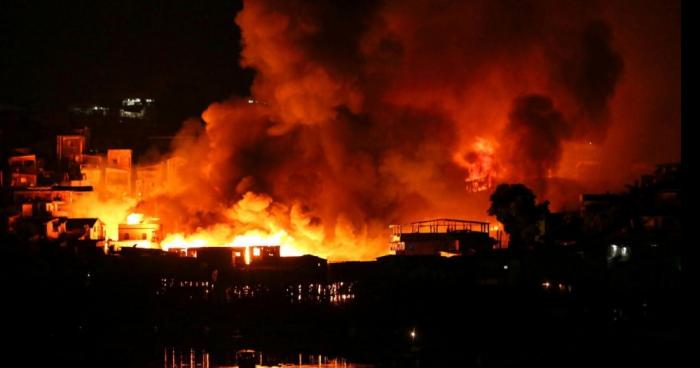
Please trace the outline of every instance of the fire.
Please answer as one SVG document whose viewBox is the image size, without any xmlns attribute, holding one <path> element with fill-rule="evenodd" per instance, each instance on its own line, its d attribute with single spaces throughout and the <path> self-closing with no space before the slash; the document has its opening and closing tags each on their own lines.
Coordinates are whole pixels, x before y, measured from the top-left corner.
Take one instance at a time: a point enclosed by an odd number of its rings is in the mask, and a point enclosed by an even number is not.
<svg viewBox="0 0 700 368">
<path fill-rule="evenodd" d="M 542 8 L 556 17 L 524 15 L 504 3 L 456 2 L 449 6 L 426 6 L 424 2 L 398 1 L 356 12 L 335 11 L 325 2 L 311 3 L 307 7 L 285 6 L 269 1 L 246 1 L 236 20 L 242 34 L 241 66 L 256 70 L 249 97 L 212 103 L 198 120 L 186 121 L 164 163 L 165 178 L 153 185 L 154 191 L 137 198 L 90 199 L 76 205 L 75 217 L 98 217 L 107 223 L 109 237 L 116 240 L 118 223 L 140 224 L 146 218 L 159 217 L 164 233 L 160 246 L 164 249 L 180 247 L 280 245 L 282 255 L 312 254 L 332 260 L 368 260 L 388 253 L 389 222 L 448 216 L 485 220 L 486 196 L 464 196 L 462 191 L 486 192 L 500 181 L 556 176 L 566 144 L 605 136 L 616 110 L 613 101 L 622 69 L 621 54 L 616 50 L 611 26 L 592 11 L 584 15 L 564 3 Z M 505 15 L 517 27 L 505 30 L 498 21 Z M 338 23 L 362 27 L 347 30 Z M 628 84 L 640 80 L 629 75 Z M 627 95 L 627 100 L 637 100 L 637 95 Z M 637 113 L 630 116 L 657 115 Z"/>
<path fill-rule="evenodd" d="M 298 245 L 293 237 L 289 236 L 286 231 L 282 230 L 271 234 L 267 234 L 259 230 L 252 230 L 240 235 L 235 235 L 226 239 L 227 233 L 231 230 L 220 227 L 217 229 L 204 230 L 188 236 L 181 233 L 171 234 L 167 236 L 161 244 L 161 249 L 166 250 L 173 248 L 181 248 L 220 247 L 246 247 L 246 262 L 249 263 L 250 253 L 250 248 L 254 246 L 280 245 L 280 256 L 297 256 L 305 254 L 303 246 Z"/>
<path fill-rule="evenodd" d="M 126 219 L 136 205 L 136 199 L 129 197 L 114 197 L 98 191 L 83 197 L 72 203 L 68 212 L 69 217 L 98 218 L 106 224 L 106 238 L 113 240 L 118 240 L 118 225 Z"/>
<path fill-rule="evenodd" d="M 140 213 L 132 213 L 128 215 L 126 221 L 127 224 L 137 224 L 142 223 L 144 219 L 144 215 Z"/>
<path fill-rule="evenodd" d="M 495 155 L 496 143 L 483 137 L 477 137 L 467 152 L 456 152 L 453 158 L 455 163 L 467 170 L 467 177 L 465 178 L 466 188 L 468 192 L 479 192 L 489 190 L 493 186 L 498 174 L 495 159 Z"/>
</svg>

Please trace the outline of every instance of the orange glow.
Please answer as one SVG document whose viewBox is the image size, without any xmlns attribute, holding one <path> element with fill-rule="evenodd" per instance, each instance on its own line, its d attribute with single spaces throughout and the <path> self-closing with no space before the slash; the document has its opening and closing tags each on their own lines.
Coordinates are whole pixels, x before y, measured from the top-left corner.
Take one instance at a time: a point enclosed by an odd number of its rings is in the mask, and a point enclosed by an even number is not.
<svg viewBox="0 0 700 368">
<path fill-rule="evenodd" d="M 118 224 L 123 223 L 136 204 L 136 200 L 130 197 L 110 196 L 98 191 L 80 198 L 72 203 L 67 212 L 67 217 L 82 218 L 98 218 L 105 223 L 107 239 L 115 240 L 118 239 Z"/>
<path fill-rule="evenodd" d="M 635 27 L 600 28 L 598 10 L 583 12 L 562 2 L 551 5 L 552 17 L 523 17 L 489 2 L 455 2 L 450 6 L 430 6 L 429 2 L 395 1 L 354 14 L 324 10 L 326 4 L 309 4 L 301 10 L 267 1 L 246 1 L 234 20 L 241 30 L 241 66 L 255 70 L 249 97 L 213 102 L 198 119 L 185 121 L 165 159 L 144 171 L 134 162 L 134 176 L 119 168 L 94 183 L 96 193 L 73 203 L 68 217 L 97 217 L 106 223 L 108 238 L 116 240 L 119 223 L 138 224 L 155 216 L 161 220 L 161 249 L 230 246 L 247 247 L 242 253 L 247 263 L 257 255 L 249 247 L 279 244 L 281 256 L 312 254 L 332 261 L 370 260 L 389 253 L 390 230 L 385 225 L 441 217 L 488 221 L 489 192 L 501 182 L 522 182 L 533 188 L 539 199 L 578 205 L 578 186 L 569 179 L 596 184 L 611 173 L 617 178 L 630 160 L 652 160 L 633 149 L 618 149 L 647 135 L 659 116 L 668 117 L 676 128 L 680 117 L 656 111 L 657 105 L 638 101 L 665 101 L 673 113 L 675 98 L 653 98 L 658 94 L 672 97 L 680 80 L 646 70 L 648 47 L 625 49 L 635 57 L 625 67 L 622 95 L 616 95 L 620 71 L 614 33 L 636 40 Z M 363 24 L 362 28 L 338 38 L 337 32 L 326 32 L 326 25 L 337 23 L 334 14 L 363 17 L 343 19 L 344 24 Z M 517 33 L 497 23 L 504 15 L 518 25 Z M 489 234 L 507 240 L 502 223 L 494 225 Z M 138 183 L 138 195 L 128 196 L 130 185 L 119 186 L 122 181 Z M 643 88 L 648 75 L 659 81 L 658 86 Z M 600 75 L 589 75 L 593 66 L 602 68 Z M 107 170 L 92 167 L 93 177 Z M 337 53 L 336 45 L 346 45 L 345 52 Z M 613 167 L 601 158 L 616 158 Z M 605 142 L 607 132 L 616 140 Z M 601 60 L 614 65 L 598 65 Z"/>
<path fill-rule="evenodd" d="M 127 216 L 127 224 L 137 224 L 142 223 L 144 219 L 144 215 L 139 213 L 132 213 Z"/>
<path fill-rule="evenodd" d="M 501 173 L 498 172 L 494 156 L 495 155 L 496 143 L 483 137 L 477 137 L 467 150 L 461 151 L 454 154 L 453 159 L 455 163 L 468 171 L 465 180 L 467 192 L 479 192 L 488 190 L 492 188 Z"/>
<path fill-rule="evenodd" d="M 250 262 L 250 252 L 248 249 L 253 246 L 261 246 L 280 245 L 280 256 L 297 256 L 305 254 L 302 247 L 297 246 L 295 239 L 282 230 L 272 234 L 266 234 L 258 230 L 252 230 L 240 235 L 232 235 L 233 230 L 227 226 L 220 225 L 208 230 L 203 230 L 189 236 L 179 233 L 167 235 L 161 244 L 162 249 L 166 251 L 171 248 L 225 247 L 246 247 L 246 263 Z M 259 249 L 255 249 L 259 255 Z"/>
<path fill-rule="evenodd" d="M 374 254 L 388 253 L 387 234 L 379 233 L 373 238 L 366 233 L 351 231 L 346 223 L 340 220 L 332 230 L 333 237 L 328 236 L 324 228 L 314 222 L 296 204 L 290 207 L 275 203 L 268 195 L 249 192 L 231 207 L 223 211 L 225 216 L 223 220 L 208 227 L 198 228 L 190 232 L 183 231 L 166 233 L 161 244 L 162 249 L 167 250 L 171 248 L 188 248 L 225 246 L 246 247 L 280 245 L 280 256 L 296 256 L 311 254 L 333 260 L 347 260 L 357 258 L 367 258 L 363 253 L 369 249 L 358 249 L 355 245 L 360 244 L 373 246 L 369 250 Z M 166 216 L 161 216 L 161 220 L 173 222 Z M 248 251 L 243 256 L 250 257 L 252 252 Z M 254 249 L 252 256 L 257 256 Z"/>
</svg>

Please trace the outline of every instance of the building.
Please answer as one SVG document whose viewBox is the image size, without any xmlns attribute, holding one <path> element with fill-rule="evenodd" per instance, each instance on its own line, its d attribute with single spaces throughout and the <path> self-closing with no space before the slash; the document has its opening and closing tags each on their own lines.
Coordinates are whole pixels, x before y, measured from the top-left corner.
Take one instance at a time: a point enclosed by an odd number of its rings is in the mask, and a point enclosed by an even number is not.
<svg viewBox="0 0 700 368">
<path fill-rule="evenodd" d="M 92 192 L 93 188 L 90 186 L 56 186 L 46 187 L 42 186 L 40 187 L 30 187 L 18 189 L 13 191 L 13 200 L 22 210 L 23 214 L 34 216 L 48 215 L 58 217 L 66 217 L 70 210 L 71 205 L 80 198 Z"/>
<path fill-rule="evenodd" d="M 119 112 L 120 121 L 124 122 L 131 120 L 152 120 L 154 113 L 154 108 L 155 100 L 148 98 L 143 98 L 137 97 L 135 98 L 127 98 L 122 100 Z"/>
<path fill-rule="evenodd" d="M 84 240 L 104 240 L 106 237 L 106 227 L 105 223 L 96 218 L 70 218 L 65 221 L 65 232 L 74 235 L 77 239 Z"/>
<path fill-rule="evenodd" d="M 132 241 L 142 241 L 154 244 L 159 244 L 161 239 L 161 227 L 159 223 L 141 222 L 143 223 L 129 224 L 118 224 L 118 233 L 119 241 L 123 241 L 127 242 Z"/>
<path fill-rule="evenodd" d="M 417 255 L 448 256 L 467 254 L 492 249 L 498 242 L 489 236 L 489 223 L 451 219 L 436 219 L 400 225 L 390 225 L 392 231 L 391 248 L 398 255 Z"/>
<path fill-rule="evenodd" d="M 92 154 L 83 154 L 83 163 L 80 168 L 82 176 L 83 182 L 86 185 L 90 185 L 94 187 L 100 188 L 103 182 L 104 169 L 106 158 L 104 155 Z"/>
<path fill-rule="evenodd" d="M 218 268 L 226 268 L 246 266 L 251 265 L 258 266 L 262 266 L 280 258 L 280 245 L 253 245 L 248 247 L 242 246 L 219 246 L 197 247 L 180 248 L 172 247 L 168 251 L 177 253 L 182 256 L 193 257 L 207 262 L 210 266 Z"/>
<path fill-rule="evenodd" d="M 33 187 L 37 185 L 38 173 L 38 168 L 36 155 L 32 154 L 27 155 L 13 156 L 8 159 L 10 178 L 10 187 Z"/>
<path fill-rule="evenodd" d="M 157 164 L 139 166 L 135 168 L 136 173 L 135 184 L 134 182 L 136 196 L 147 196 L 153 193 L 163 186 L 165 182 L 166 168 L 166 163 L 155 163 Z"/>
<path fill-rule="evenodd" d="M 106 159 L 103 181 L 104 188 L 109 192 L 119 195 L 130 195 L 132 192 L 132 149 L 109 149 L 107 152 L 107 161 Z"/>
<path fill-rule="evenodd" d="M 93 119 L 97 119 L 104 118 L 108 116 L 110 112 L 110 108 L 106 106 L 95 104 L 97 105 L 82 105 L 72 106 L 69 110 L 70 115 L 73 120 L 76 120 L 81 122 L 86 121 Z"/>
<path fill-rule="evenodd" d="M 65 233 L 65 219 L 49 217 L 45 216 L 39 217 L 10 216 L 8 220 L 8 231 L 17 235 L 26 240 L 53 239 L 58 239 L 61 234 Z"/>
<path fill-rule="evenodd" d="M 82 162 L 82 155 L 86 147 L 86 137 L 83 135 L 58 135 L 56 138 L 56 147 L 57 157 L 59 161 L 65 161 L 78 163 Z"/>
</svg>

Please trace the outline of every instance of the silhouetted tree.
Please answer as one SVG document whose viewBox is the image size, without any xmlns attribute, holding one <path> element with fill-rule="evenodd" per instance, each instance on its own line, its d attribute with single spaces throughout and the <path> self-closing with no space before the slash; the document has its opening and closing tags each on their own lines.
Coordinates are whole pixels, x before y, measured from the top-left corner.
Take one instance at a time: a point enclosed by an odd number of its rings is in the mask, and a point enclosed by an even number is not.
<svg viewBox="0 0 700 368">
<path fill-rule="evenodd" d="M 538 204 L 535 203 L 536 195 L 528 188 L 522 184 L 500 184 L 491 196 L 491 206 L 488 210 L 488 214 L 497 218 L 504 226 L 506 231 L 510 237 L 509 247 L 516 249 L 523 249 L 537 242 L 541 234 L 540 223 L 549 214 L 548 201 Z"/>
</svg>

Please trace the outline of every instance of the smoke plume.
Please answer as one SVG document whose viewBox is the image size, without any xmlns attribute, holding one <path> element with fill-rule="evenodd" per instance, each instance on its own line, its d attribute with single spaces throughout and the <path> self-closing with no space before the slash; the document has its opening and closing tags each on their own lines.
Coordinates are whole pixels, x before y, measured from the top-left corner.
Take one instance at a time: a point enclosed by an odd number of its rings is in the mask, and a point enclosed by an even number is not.
<svg viewBox="0 0 700 368">
<path fill-rule="evenodd" d="M 370 258 L 386 252 L 386 228 L 389 223 L 436 217 L 463 217 L 486 221 L 487 194 L 469 194 L 464 183 L 474 175 L 501 181 L 557 175 L 568 143 L 604 142 L 608 128 L 617 122 L 611 120 L 614 98 L 627 63 L 616 47 L 616 28 L 605 7 L 589 2 L 530 1 L 280 1 L 247 1 L 235 20 L 242 32 L 241 65 L 257 71 L 251 90 L 252 100 L 236 99 L 212 104 L 203 114 L 204 128 L 191 123 L 184 128 L 192 138 L 178 141 L 172 156 L 185 159 L 166 188 L 157 197 L 159 215 L 170 227 L 187 234 L 225 226 L 227 236 L 245 231 L 273 232 L 281 229 L 307 250 L 334 259 Z M 141 204 L 146 208 L 154 201 L 147 199 Z"/>
</svg>

